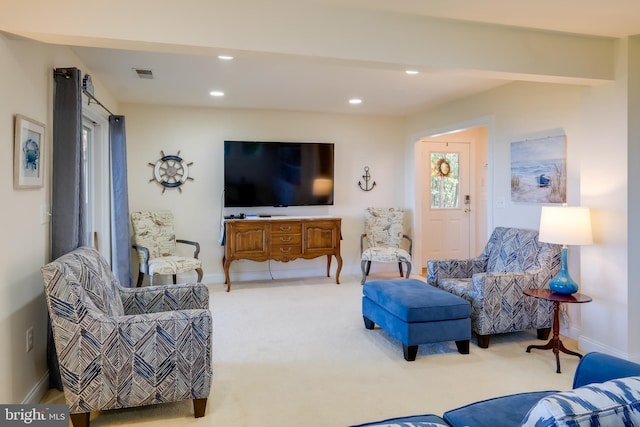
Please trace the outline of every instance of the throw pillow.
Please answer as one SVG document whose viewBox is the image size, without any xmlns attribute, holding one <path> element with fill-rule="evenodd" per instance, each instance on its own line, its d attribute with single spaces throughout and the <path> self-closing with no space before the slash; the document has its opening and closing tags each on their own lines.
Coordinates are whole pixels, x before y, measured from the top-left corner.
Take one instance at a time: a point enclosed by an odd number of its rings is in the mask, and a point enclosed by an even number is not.
<svg viewBox="0 0 640 427">
<path fill-rule="evenodd" d="M 434 422 L 395 422 L 389 423 L 385 422 L 382 424 L 371 424 L 366 427 L 450 427 L 447 425 Z"/>
<path fill-rule="evenodd" d="M 557 393 L 541 399 L 529 412 L 522 422 L 522 427 L 580 427 L 603 426 L 640 426 L 640 377 L 628 377 L 600 383 L 591 384 L 566 392 Z"/>
</svg>

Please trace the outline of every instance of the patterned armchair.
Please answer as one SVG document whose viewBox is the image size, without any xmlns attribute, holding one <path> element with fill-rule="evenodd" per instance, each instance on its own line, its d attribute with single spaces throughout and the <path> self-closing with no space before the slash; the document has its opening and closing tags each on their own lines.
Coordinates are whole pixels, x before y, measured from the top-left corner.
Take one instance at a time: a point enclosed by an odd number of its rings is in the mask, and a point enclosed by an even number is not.
<svg viewBox="0 0 640 427">
<path fill-rule="evenodd" d="M 360 245 L 362 277 L 361 284 L 364 284 L 369 273 L 372 262 L 397 263 L 401 278 L 403 275 L 403 263 L 406 263 L 406 278 L 410 277 L 411 266 L 412 239 L 403 232 L 404 208 L 375 208 L 369 207 L 365 213 L 365 233 L 361 235 Z M 403 241 L 407 243 L 402 248 Z"/>
<path fill-rule="evenodd" d="M 496 227 L 482 253 L 478 258 L 463 260 L 428 260 L 427 265 L 427 280 L 430 284 L 467 299 L 471 304 L 472 331 L 476 333 L 479 347 L 485 348 L 489 346 L 491 334 L 519 331 L 536 328 L 540 339 L 547 339 L 552 324 L 553 306 L 552 302 L 523 295 L 524 289 L 547 287 L 550 279 L 559 271 L 561 258 L 559 245 L 538 242 L 538 231 L 513 228 Z"/>
<path fill-rule="evenodd" d="M 138 251 L 140 269 L 137 282 L 137 287 L 142 285 L 145 273 L 149 275 L 149 281 L 152 286 L 154 275 L 172 275 L 174 285 L 177 281 L 177 274 L 193 271 L 197 271 L 197 281 L 202 282 L 203 273 L 200 260 L 198 258 L 200 247 L 198 242 L 176 239 L 173 224 L 173 214 L 167 210 L 158 212 L 132 212 L 131 218 L 135 244 L 132 247 Z M 176 255 L 176 243 L 188 244 L 195 247 L 193 257 L 185 257 Z"/>
<path fill-rule="evenodd" d="M 51 320 L 55 346 L 59 362 L 64 393 L 74 427 L 89 427 L 90 411 L 96 411 L 187 400 L 193 400 L 194 416 L 203 417 L 211 384 L 211 347 L 212 325 L 207 286 L 200 284 L 191 284 L 136 288 L 124 288 L 118 285 L 105 259 L 93 248 L 81 247 L 42 267 L 46 299 Z"/>
</svg>

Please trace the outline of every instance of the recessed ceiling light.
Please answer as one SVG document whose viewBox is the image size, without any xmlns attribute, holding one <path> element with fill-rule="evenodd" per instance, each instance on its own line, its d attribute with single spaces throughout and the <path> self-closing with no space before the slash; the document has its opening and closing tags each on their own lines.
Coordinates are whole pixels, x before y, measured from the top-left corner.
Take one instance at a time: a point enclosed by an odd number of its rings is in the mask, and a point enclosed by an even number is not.
<svg viewBox="0 0 640 427">
<path fill-rule="evenodd" d="M 210 95 L 216 97 L 220 97 L 224 96 L 224 92 L 220 91 L 212 91 L 211 90 Z"/>
<path fill-rule="evenodd" d="M 227 55 L 218 55 L 218 58 L 222 60 L 232 60 L 233 58 L 233 56 Z"/>
<path fill-rule="evenodd" d="M 353 98 L 349 100 L 349 103 L 354 105 L 361 104 L 362 102 L 362 100 L 358 98 Z"/>
<path fill-rule="evenodd" d="M 411 69 L 407 69 L 409 70 L 405 70 L 405 73 L 410 75 L 414 75 L 419 73 L 419 71 Z"/>
</svg>

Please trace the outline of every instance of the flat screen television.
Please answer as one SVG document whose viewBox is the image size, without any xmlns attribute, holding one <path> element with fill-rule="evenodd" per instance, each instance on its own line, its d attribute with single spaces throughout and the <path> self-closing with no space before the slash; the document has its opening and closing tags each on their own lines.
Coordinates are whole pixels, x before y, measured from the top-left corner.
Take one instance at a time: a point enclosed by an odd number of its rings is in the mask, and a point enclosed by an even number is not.
<svg viewBox="0 0 640 427">
<path fill-rule="evenodd" d="M 334 187 L 334 143 L 235 141 L 224 141 L 224 207 L 300 206 L 319 205 L 333 205 Z"/>
</svg>

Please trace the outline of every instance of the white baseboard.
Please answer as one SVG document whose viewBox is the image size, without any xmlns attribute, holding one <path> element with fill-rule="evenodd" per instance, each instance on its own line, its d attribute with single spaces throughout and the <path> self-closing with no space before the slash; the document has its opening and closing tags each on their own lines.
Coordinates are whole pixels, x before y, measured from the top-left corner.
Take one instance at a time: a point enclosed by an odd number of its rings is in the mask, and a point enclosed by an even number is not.
<svg viewBox="0 0 640 427">
<path fill-rule="evenodd" d="M 23 400 L 21 403 L 24 404 L 39 404 L 45 395 L 49 388 L 49 371 L 47 370 L 43 377 L 38 381 Z"/>
</svg>

